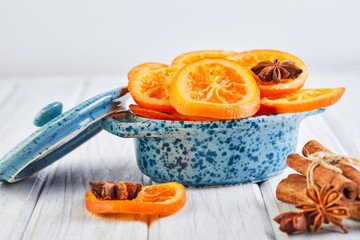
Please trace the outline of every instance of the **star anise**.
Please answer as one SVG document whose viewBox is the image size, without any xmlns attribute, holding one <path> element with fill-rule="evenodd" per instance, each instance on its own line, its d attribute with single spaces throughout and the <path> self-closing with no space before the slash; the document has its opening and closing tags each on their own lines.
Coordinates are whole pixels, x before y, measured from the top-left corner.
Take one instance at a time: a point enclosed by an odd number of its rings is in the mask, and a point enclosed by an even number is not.
<svg viewBox="0 0 360 240">
<path fill-rule="evenodd" d="M 268 82 L 280 83 L 282 79 L 294 79 L 298 77 L 302 72 L 303 70 L 295 65 L 295 62 L 286 60 L 282 62 L 275 58 L 274 62 L 268 61 L 264 61 L 260 62 L 255 66 L 250 69 L 259 77 L 261 81 Z"/>
<path fill-rule="evenodd" d="M 310 232 L 312 230 L 311 229 L 310 225 L 312 221 L 311 220 L 306 212 L 286 212 L 281 214 L 274 218 L 275 221 L 280 224 L 280 230 L 281 230 L 289 234 L 296 232 L 302 232 L 306 231 Z"/>
<path fill-rule="evenodd" d="M 332 187 L 330 185 L 326 185 L 321 188 L 320 193 L 316 186 L 312 185 L 311 187 L 307 189 L 307 195 L 311 202 L 295 206 L 300 209 L 307 213 L 310 218 L 313 219 L 313 231 L 315 232 L 319 231 L 322 226 L 324 222 L 327 223 L 331 223 L 339 227 L 346 233 L 348 232 L 344 226 L 342 222 L 342 218 L 348 218 L 349 214 L 346 207 L 342 206 L 338 203 L 342 195 Z"/>
</svg>

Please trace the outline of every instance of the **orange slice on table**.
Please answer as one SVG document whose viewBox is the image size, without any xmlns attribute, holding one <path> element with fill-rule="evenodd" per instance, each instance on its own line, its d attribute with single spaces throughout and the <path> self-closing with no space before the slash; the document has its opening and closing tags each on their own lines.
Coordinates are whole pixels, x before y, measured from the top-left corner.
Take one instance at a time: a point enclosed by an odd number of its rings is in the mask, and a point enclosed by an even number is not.
<svg viewBox="0 0 360 240">
<path fill-rule="evenodd" d="M 232 55 L 236 53 L 237 52 L 222 50 L 200 50 L 202 51 L 197 51 L 189 52 L 182 54 L 175 58 L 172 63 L 173 66 L 182 66 L 202 59 L 213 58 L 224 58 L 230 55 Z"/>
<path fill-rule="evenodd" d="M 252 50 L 235 54 L 227 57 L 227 58 L 235 61 L 246 67 L 253 75 L 259 87 L 261 93 L 261 97 L 274 97 L 283 96 L 296 91 L 300 89 L 304 84 L 307 78 L 308 74 L 308 70 L 305 64 L 297 57 L 288 53 L 280 51 L 274 50 Z M 251 71 L 251 68 L 255 67 L 259 62 L 268 61 L 274 62 L 276 58 L 281 62 L 286 60 L 295 62 L 295 66 L 296 66 L 302 69 L 302 73 L 298 77 L 294 79 L 282 79 L 280 83 L 266 82 L 261 81 L 260 78 Z"/>
<path fill-rule="evenodd" d="M 166 183 L 157 185 L 143 186 L 135 199 L 131 200 L 105 200 L 96 198 L 94 194 L 90 191 L 87 192 L 86 197 L 86 208 L 92 213 L 124 213 L 147 214 L 162 214 L 167 215 L 172 214 L 181 209 L 186 204 L 186 197 L 185 188 L 182 184 L 175 182 Z"/>
<path fill-rule="evenodd" d="M 169 66 L 164 64 L 158 63 L 146 63 L 136 67 L 129 72 L 128 77 L 128 89 L 134 100 L 139 106 L 143 108 L 150 109 L 163 112 L 175 112 L 174 108 L 169 104 L 168 88 L 173 78 L 177 73 L 181 67 L 175 66 Z"/>
<path fill-rule="evenodd" d="M 337 88 L 310 89 L 302 89 L 296 92 L 283 97 L 275 98 L 261 98 L 261 106 L 258 113 L 255 115 L 262 115 L 274 113 L 290 113 L 310 111 L 313 110 L 329 106 L 337 102 L 342 96 L 345 90 L 344 86 Z"/>
<path fill-rule="evenodd" d="M 239 64 L 233 61 L 224 59 L 203 59 L 187 65 L 180 70 L 171 84 L 169 90 L 169 99 L 172 106 L 180 113 L 185 115 L 205 117 L 220 119 L 235 119 L 249 117 L 256 113 L 259 107 L 260 98 L 259 90 L 255 81 L 250 72 L 245 68 Z"/>
</svg>

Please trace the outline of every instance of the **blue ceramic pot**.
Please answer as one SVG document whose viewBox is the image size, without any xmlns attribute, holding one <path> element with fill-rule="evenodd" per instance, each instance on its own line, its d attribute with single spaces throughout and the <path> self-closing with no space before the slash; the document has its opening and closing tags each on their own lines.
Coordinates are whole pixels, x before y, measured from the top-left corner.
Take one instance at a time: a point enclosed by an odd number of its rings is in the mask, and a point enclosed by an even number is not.
<svg viewBox="0 0 360 240">
<path fill-rule="evenodd" d="M 237 120 L 215 121 L 173 121 L 155 120 L 137 117 L 128 112 L 113 115 L 102 120 L 101 124 L 102 128 L 118 136 L 128 138 L 135 138 L 136 155 L 138 165 L 142 172 L 157 182 L 177 181 L 187 186 L 201 187 L 208 186 L 220 186 L 262 181 L 279 174 L 286 168 L 286 157 L 291 153 L 296 151 L 299 125 L 302 120 L 308 116 L 325 111 L 323 108 L 308 112 L 266 115 Z"/>
</svg>

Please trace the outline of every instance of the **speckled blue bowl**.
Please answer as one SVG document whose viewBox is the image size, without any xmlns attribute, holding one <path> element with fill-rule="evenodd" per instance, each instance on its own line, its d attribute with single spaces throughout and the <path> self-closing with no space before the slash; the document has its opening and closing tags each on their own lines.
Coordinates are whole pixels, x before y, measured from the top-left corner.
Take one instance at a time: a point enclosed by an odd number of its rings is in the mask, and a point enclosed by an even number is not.
<svg viewBox="0 0 360 240">
<path fill-rule="evenodd" d="M 177 181 L 187 186 L 199 187 L 210 186 L 220 186 L 262 181 L 279 174 L 286 168 L 286 156 L 296 151 L 299 124 L 305 117 L 325 111 L 323 108 L 308 112 L 266 115 L 237 120 L 215 121 L 175 121 L 153 120 L 135 116 L 128 112 L 113 115 L 102 120 L 101 124 L 102 128 L 118 136 L 128 138 L 135 138 L 137 163 L 143 173 L 157 182 Z"/>
</svg>

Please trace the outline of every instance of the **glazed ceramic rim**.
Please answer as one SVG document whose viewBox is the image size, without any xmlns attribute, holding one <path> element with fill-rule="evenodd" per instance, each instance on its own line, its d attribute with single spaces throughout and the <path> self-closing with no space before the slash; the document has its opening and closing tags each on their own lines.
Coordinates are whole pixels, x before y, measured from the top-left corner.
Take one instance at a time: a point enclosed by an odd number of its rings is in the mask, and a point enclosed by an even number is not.
<svg viewBox="0 0 360 240">
<path fill-rule="evenodd" d="M 320 113 L 324 112 L 327 108 L 321 108 L 310 111 L 293 113 L 275 113 L 267 115 L 262 115 L 239 119 L 219 120 L 199 121 L 177 120 L 164 120 L 154 119 L 138 116 L 132 113 L 128 110 L 121 113 L 127 113 L 131 114 L 136 121 L 132 121 L 127 123 L 139 123 L 146 122 L 148 123 L 153 122 L 157 124 L 165 124 L 165 126 L 170 123 L 173 127 L 175 122 L 180 128 L 187 123 L 194 125 L 198 125 L 218 123 L 224 124 L 230 122 L 238 122 L 242 121 L 244 122 L 249 122 L 261 120 L 267 120 L 259 123 L 267 124 L 269 120 L 283 119 L 283 117 L 291 117 L 294 115 L 299 115 L 299 117 L 306 117 Z M 123 122 L 119 120 L 114 118 L 112 114 L 103 120 L 107 120 L 119 122 Z"/>
<path fill-rule="evenodd" d="M 278 113 L 267 115 L 263 115 L 240 119 L 226 120 L 202 121 L 189 121 L 167 120 L 163 120 L 151 119 L 134 115 L 128 110 L 119 113 L 124 115 L 123 119 L 119 119 L 114 118 L 114 114 L 104 118 L 101 123 L 103 129 L 107 131 L 116 135 L 118 134 L 114 133 L 113 126 L 121 126 L 123 129 L 126 126 L 132 126 L 136 127 L 145 125 L 148 127 L 154 124 L 156 126 L 167 127 L 171 126 L 172 128 L 183 129 L 189 126 L 195 127 L 199 127 L 201 125 L 212 125 L 212 129 L 217 128 L 223 128 L 224 124 L 237 122 L 242 124 L 234 127 L 239 128 L 248 123 L 255 122 L 258 124 L 269 124 L 279 122 L 292 117 L 297 116 L 300 121 L 305 118 L 309 116 L 324 112 L 326 108 L 322 108 L 314 110 L 305 112 L 291 113 Z M 218 125 L 216 128 L 216 123 Z"/>
</svg>

